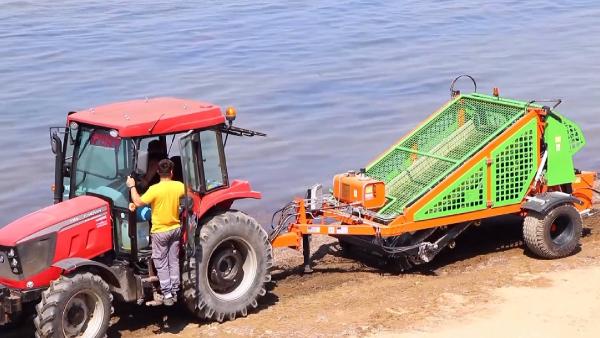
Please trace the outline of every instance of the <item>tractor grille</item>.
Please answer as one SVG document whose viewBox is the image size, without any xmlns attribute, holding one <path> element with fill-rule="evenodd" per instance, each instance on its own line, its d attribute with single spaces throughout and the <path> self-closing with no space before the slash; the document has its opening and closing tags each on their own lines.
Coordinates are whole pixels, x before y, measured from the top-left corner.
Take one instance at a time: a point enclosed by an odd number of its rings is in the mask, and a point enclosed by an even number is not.
<svg viewBox="0 0 600 338">
<path fill-rule="evenodd" d="M 8 253 L 8 248 L 2 247 L 0 247 L 0 277 L 10 279 L 15 279 L 19 275 L 15 275 L 12 271 L 10 264 L 10 260 L 7 255 Z"/>
</svg>

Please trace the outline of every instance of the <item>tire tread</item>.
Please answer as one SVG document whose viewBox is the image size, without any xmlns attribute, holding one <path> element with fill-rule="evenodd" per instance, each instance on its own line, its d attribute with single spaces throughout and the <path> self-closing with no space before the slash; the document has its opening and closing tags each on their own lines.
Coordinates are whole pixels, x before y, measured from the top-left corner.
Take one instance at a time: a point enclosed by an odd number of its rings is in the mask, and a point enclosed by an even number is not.
<svg viewBox="0 0 600 338">
<path fill-rule="evenodd" d="M 266 284 L 271 281 L 270 271 L 273 264 L 273 257 L 272 248 L 267 235 L 263 228 L 251 217 L 240 211 L 234 210 L 228 210 L 213 215 L 205 221 L 199 231 L 197 249 L 205 246 L 211 238 L 223 228 L 239 225 L 246 226 L 260 235 L 260 239 L 263 249 L 257 249 L 257 253 L 263 252 L 262 260 L 264 260 L 267 270 L 260 286 L 256 292 L 248 298 L 245 305 L 235 311 L 218 311 L 210 306 L 209 302 L 200 299 L 195 286 L 195 271 L 197 264 L 193 263 L 190 265 L 193 267 L 189 274 L 184 272 L 182 280 L 184 300 L 187 308 L 196 316 L 203 319 L 215 320 L 219 322 L 226 320 L 233 320 L 237 317 L 246 317 L 250 308 L 256 308 L 258 305 L 257 299 L 265 295 L 267 289 Z"/>
</svg>

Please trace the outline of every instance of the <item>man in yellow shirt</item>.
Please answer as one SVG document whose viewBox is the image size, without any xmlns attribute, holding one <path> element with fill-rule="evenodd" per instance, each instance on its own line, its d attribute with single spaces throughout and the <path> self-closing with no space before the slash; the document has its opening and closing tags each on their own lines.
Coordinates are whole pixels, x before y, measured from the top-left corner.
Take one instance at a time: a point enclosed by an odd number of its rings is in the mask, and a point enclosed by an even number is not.
<svg viewBox="0 0 600 338">
<path fill-rule="evenodd" d="M 160 182 L 151 186 L 141 197 L 138 193 L 135 180 L 131 177 L 127 177 L 127 185 L 131 191 L 132 203 L 131 207 L 132 211 L 137 207 L 151 205 L 151 220 L 152 256 L 159 280 L 162 293 L 164 298 L 163 303 L 168 306 L 173 305 L 176 300 L 176 295 L 180 285 L 179 262 L 179 247 L 181 235 L 181 228 L 179 218 L 179 208 L 180 200 L 185 194 L 184 183 L 172 180 L 174 163 L 166 158 L 158 163 L 158 173 L 160 177 Z"/>
</svg>

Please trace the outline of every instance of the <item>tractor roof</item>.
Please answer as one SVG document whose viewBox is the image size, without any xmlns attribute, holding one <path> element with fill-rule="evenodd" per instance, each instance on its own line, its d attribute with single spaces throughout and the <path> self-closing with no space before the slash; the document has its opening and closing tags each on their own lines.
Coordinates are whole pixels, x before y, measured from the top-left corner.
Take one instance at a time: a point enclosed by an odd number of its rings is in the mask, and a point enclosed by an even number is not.
<svg viewBox="0 0 600 338">
<path fill-rule="evenodd" d="M 68 118 L 69 123 L 73 121 L 84 124 L 88 124 L 118 130 L 120 137 L 137 137 L 151 135 L 179 133 L 194 129 L 204 128 L 224 123 L 225 119 L 221 111 L 220 107 L 206 102 L 188 100 L 166 97 L 141 100 L 135 100 L 104 105 L 73 113 Z"/>
</svg>

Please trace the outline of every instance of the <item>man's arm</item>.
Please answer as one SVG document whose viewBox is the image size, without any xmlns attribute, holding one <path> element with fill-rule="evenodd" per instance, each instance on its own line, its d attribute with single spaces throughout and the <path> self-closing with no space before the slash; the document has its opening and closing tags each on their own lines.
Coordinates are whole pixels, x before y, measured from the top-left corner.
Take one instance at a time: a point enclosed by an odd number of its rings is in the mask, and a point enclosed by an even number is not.
<svg viewBox="0 0 600 338">
<path fill-rule="evenodd" d="M 128 176 L 127 181 L 126 183 L 128 188 L 130 189 L 132 201 L 135 205 L 136 207 L 140 207 L 146 205 L 141 199 L 141 198 L 138 192 L 137 192 L 135 180 L 130 176 Z"/>
</svg>

